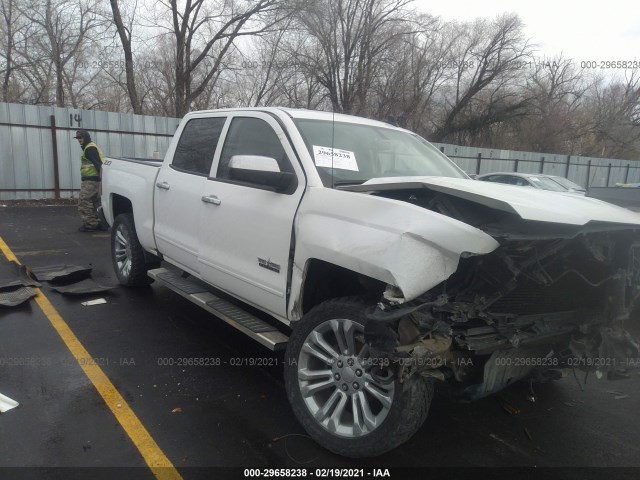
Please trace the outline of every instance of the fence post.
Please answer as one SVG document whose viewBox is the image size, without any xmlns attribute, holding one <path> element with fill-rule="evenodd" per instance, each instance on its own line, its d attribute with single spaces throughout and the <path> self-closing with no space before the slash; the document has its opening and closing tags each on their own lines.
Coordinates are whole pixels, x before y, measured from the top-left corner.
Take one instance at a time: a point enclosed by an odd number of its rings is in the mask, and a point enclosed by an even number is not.
<svg viewBox="0 0 640 480">
<path fill-rule="evenodd" d="M 625 179 L 624 183 L 628 183 L 628 179 L 630 167 L 630 164 L 627 164 L 626 169 L 625 175 Z"/>
<path fill-rule="evenodd" d="M 607 187 L 609 186 L 610 178 L 611 173 L 612 165 L 611 163 L 608 164 L 607 177 L 606 185 Z"/>
<path fill-rule="evenodd" d="M 519 159 L 515 159 L 514 172 L 518 172 Z"/>
<path fill-rule="evenodd" d="M 482 154 L 480 153 L 478 153 L 477 160 L 476 171 L 476 175 L 479 175 L 480 171 L 482 156 Z"/>
<path fill-rule="evenodd" d="M 539 173 L 542 174 L 544 170 L 545 157 L 541 157 L 540 169 Z"/>
<path fill-rule="evenodd" d="M 567 161 L 566 165 L 565 178 L 568 178 L 569 174 L 570 160 L 571 156 L 569 155 L 567 155 Z"/>
<path fill-rule="evenodd" d="M 60 196 L 59 166 L 58 154 L 57 139 L 57 131 L 56 124 L 55 115 L 50 115 L 50 121 L 52 140 L 53 157 L 54 177 L 54 198 L 59 200 Z"/>
<path fill-rule="evenodd" d="M 587 179 L 586 184 L 586 188 L 588 189 L 590 185 L 591 173 L 592 160 L 589 160 L 588 163 Z"/>
<path fill-rule="evenodd" d="M 440 149 L 440 150 L 444 155 L 445 147 L 441 146 Z"/>
</svg>

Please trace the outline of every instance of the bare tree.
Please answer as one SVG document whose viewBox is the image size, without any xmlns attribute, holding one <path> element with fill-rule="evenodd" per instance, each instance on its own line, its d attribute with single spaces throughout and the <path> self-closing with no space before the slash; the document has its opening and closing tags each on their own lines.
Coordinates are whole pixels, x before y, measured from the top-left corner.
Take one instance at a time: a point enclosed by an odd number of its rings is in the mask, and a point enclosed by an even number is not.
<svg viewBox="0 0 640 480">
<path fill-rule="evenodd" d="M 136 85 L 134 69 L 134 64 L 132 48 L 133 14 L 130 17 L 130 19 L 126 25 L 123 20 L 118 0 L 110 0 L 110 4 L 112 13 L 112 17 L 118 33 L 124 54 L 124 60 L 126 79 L 126 88 L 134 114 L 142 114 L 142 103 L 139 97 Z M 137 1 L 135 1 L 131 9 L 135 12 L 137 5 Z"/>
<path fill-rule="evenodd" d="M 20 10 L 19 0 L 3 0 L 0 5 L 0 74 L 2 78 L 1 97 L 3 102 L 18 101 L 23 101 L 23 95 L 28 85 L 20 75 L 20 73 L 24 67 L 24 59 L 21 54 L 29 40 L 30 31 L 29 26 Z"/>
<path fill-rule="evenodd" d="M 15 35 L 14 28 L 17 11 L 14 0 L 7 0 L 2 2 L 0 9 L 2 16 L 2 22 L 0 31 L 2 35 L 2 49 L 1 53 L 2 57 L 2 98 L 4 102 L 9 101 L 9 87 L 12 76 L 12 71 L 14 67 Z"/>
<path fill-rule="evenodd" d="M 51 62 L 55 73 L 55 102 L 57 106 L 65 106 L 64 72 L 70 62 L 79 60 L 81 51 L 86 42 L 91 31 L 100 25 L 98 19 L 96 2 L 92 0 L 76 0 L 72 2 L 61 0 L 29 0 L 21 11 L 32 23 L 40 29 L 40 38 L 36 44 Z M 31 51 L 27 53 L 31 59 L 35 59 Z"/>
<path fill-rule="evenodd" d="M 602 77 L 597 80 L 594 85 L 590 108 L 593 116 L 593 141 L 587 153 L 594 155 L 618 158 L 638 158 L 640 154 L 640 69 L 626 71 L 624 78 L 618 78 L 608 82 Z"/>
<path fill-rule="evenodd" d="M 451 66 L 446 62 L 457 32 L 439 19 L 426 15 L 421 15 L 415 21 L 416 32 L 406 36 L 391 46 L 383 63 L 383 67 L 375 82 L 376 86 L 375 104 L 372 110 L 373 115 L 378 118 L 391 120 L 407 128 L 426 134 L 433 130 L 433 106 L 436 101 L 434 98 L 446 82 L 451 80 Z"/>
<path fill-rule="evenodd" d="M 579 69 L 572 60 L 560 55 L 531 64 L 523 73 L 526 77 L 525 95 L 529 100 L 527 115 L 520 120 L 513 122 L 512 129 L 503 129 L 514 133 L 514 141 L 518 147 L 534 151 L 573 154 L 580 150 L 583 139 L 589 129 L 582 114 L 584 96 L 588 87 L 585 77 L 585 72 Z M 515 147 L 512 143 L 509 147 Z"/>
<path fill-rule="evenodd" d="M 241 37 L 257 35 L 268 31 L 282 19 L 278 14 L 282 2 L 278 0 L 259 0 L 249 3 L 239 4 L 235 2 L 220 1 L 213 4 L 204 0 L 188 0 L 183 4 L 175 0 L 164 0 L 159 2 L 171 16 L 171 23 L 167 28 L 173 36 L 176 54 L 174 71 L 175 85 L 175 116 L 182 116 L 186 113 L 195 99 L 204 92 L 210 82 L 215 82 L 219 75 L 226 55 L 237 39 Z"/>
<path fill-rule="evenodd" d="M 522 66 L 531 60 L 532 47 L 523 35 L 523 24 L 516 14 L 505 14 L 490 22 L 478 20 L 471 24 L 461 25 L 462 33 L 458 38 L 457 45 L 451 54 L 450 61 L 455 67 L 455 80 L 444 102 L 441 122 L 432 136 L 437 141 L 450 140 L 461 141 L 464 133 L 475 135 L 485 127 L 496 123 L 508 121 L 526 113 L 527 100 L 518 94 L 517 81 L 521 80 Z"/>
<path fill-rule="evenodd" d="M 322 0 L 315 2 L 301 12 L 298 18 L 313 42 L 306 51 L 299 52 L 298 61 L 326 88 L 334 110 L 349 113 L 363 113 L 367 105 L 367 97 L 370 93 L 374 79 L 382 65 L 384 53 L 397 38 L 410 34 L 410 13 L 406 7 L 412 2 L 408 0 Z"/>
</svg>

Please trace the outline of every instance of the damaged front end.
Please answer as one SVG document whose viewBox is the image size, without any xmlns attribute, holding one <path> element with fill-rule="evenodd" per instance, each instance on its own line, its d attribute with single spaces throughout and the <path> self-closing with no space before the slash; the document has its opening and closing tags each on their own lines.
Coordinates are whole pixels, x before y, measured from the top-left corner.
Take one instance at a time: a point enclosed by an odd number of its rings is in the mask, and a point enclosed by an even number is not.
<svg viewBox="0 0 640 480">
<path fill-rule="evenodd" d="M 390 286 L 374 311 L 369 312 L 365 335 L 373 355 L 387 359 L 403 380 L 416 374 L 445 381 L 455 395 L 467 399 L 479 398 L 500 390 L 520 379 L 531 378 L 541 381 L 558 377 L 571 370 L 593 372 L 599 378 L 625 378 L 633 367 L 640 367 L 640 344 L 624 329 L 635 320 L 630 314 L 636 306 L 640 291 L 640 247 L 637 226 L 594 222 L 581 226 L 526 221 L 511 214 L 496 212 L 476 204 L 471 208 L 459 199 L 445 199 L 440 205 L 431 198 L 427 208 L 447 209 L 447 214 L 473 224 L 499 241 L 500 246 L 490 254 L 462 257 L 456 272 L 444 282 L 409 302 L 402 302 L 402 292 Z"/>
</svg>

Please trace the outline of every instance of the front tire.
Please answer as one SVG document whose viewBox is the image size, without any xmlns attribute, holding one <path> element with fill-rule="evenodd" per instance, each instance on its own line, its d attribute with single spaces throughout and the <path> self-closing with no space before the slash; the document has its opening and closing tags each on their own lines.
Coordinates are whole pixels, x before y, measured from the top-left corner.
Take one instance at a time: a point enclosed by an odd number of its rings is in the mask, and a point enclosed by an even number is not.
<svg viewBox="0 0 640 480">
<path fill-rule="evenodd" d="M 367 457 L 379 455 L 404 443 L 420 428 L 426 418 L 433 395 L 433 384 L 431 380 L 412 377 L 401 384 L 383 359 L 371 358 L 364 340 L 365 304 L 354 297 L 330 300 L 316 306 L 302 318 L 294 328 L 287 347 L 285 366 L 285 384 L 289 401 L 298 420 L 315 441 L 332 452 L 349 457 Z"/>
<path fill-rule="evenodd" d="M 112 227 L 111 236 L 111 253 L 113 266 L 118 280 L 121 285 L 128 286 L 143 286 L 148 285 L 153 282 L 147 275 L 147 271 L 156 265 L 147 263 L 144 250 L 140 244 L 137 235 L 133 215 L 129 213 L 117 215 Z"/>
</svg>

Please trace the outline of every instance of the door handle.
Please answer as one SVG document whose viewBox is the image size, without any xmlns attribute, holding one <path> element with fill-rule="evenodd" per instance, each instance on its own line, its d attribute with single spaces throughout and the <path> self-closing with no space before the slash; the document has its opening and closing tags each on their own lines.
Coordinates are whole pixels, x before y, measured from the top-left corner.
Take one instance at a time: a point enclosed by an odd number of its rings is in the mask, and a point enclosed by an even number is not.
<svg viewBox="0 0 640 480">
<path fill-rule="evenodd" d="M 157 182 L 155 186 L 161 189 L 168 190 L 170 189 L 170 185 L 165 181 L 166 182 Z"/>
<path fill-rule="evenodd" d="M 207 203 L 215 205 L 219 205 L 221 204 L 221 200 L 217 197 L 212 195 L 210 196 L 202 196 L 201 199 L 204 203 Z"/>
</svg>

